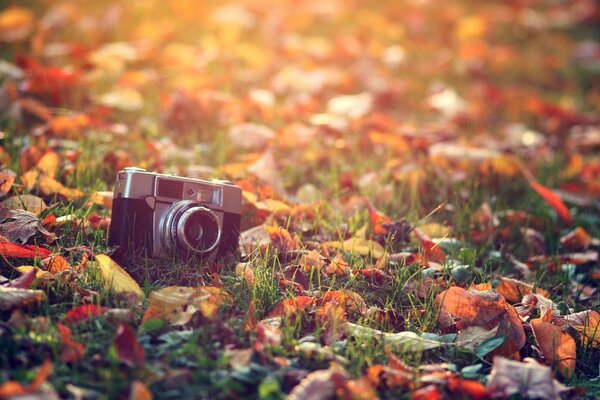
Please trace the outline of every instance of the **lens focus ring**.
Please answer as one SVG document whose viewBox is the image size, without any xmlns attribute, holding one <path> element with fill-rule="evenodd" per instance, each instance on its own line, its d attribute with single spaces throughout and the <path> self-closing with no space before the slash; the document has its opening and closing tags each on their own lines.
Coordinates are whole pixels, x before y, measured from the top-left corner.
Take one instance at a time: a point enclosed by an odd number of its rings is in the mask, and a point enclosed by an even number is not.
<svg viewBox="0 0 600 400">
<path fill-rule="evenodd" d="M 194 253 L 201 254 L 212 252 L 217 246 L 220 240 L 221 230 L 218 217 L 209 209 L 204 207 L 198 202 L 189 200 L 185 200 L 176 203 L 165 213 L 161 230 L 163 242 L 168 249 L 188 254 Z"/>
</svg>

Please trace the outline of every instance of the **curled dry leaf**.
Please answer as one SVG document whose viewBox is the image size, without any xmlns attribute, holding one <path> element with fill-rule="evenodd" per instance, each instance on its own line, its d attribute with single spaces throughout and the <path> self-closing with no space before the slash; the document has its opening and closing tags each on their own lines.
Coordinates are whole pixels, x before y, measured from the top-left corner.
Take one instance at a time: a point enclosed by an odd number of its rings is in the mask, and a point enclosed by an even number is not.
<svg viewBox="0 0 600 400">
<path fill-rule="evenodd" d="M 560 240 L 561 245 L 565 247 L 568 251 L 575 251 L 586 250 L 589 246 L 591 242 L 591 238 L 584 228 L 578 227 L 566 234 L 561 237 Z"/>
<path fill-rule="evenodd" d="M 265 224 L 264 228 L 268 235 L 271 243 L 271 248 L 275 249 L 280 253 L 286 253 L 290 251 L 297 250 L 301 248 L 300 244 L 297 238 L 292 236 L 287 230 L 281 227 L 277 226 L 266 226 Z"/>
<path fill-rule="evenodd" d="M 2 169 L 0 172 L 0 197 L 3 197 L 11 191 L 15 178 L 16 174 L 11 170 L 6 169 Z"/>
<path fill-rule="evenodd" d="M 487 385 L 490 392 L 501 397 L 509 397 L 515 395 L 525 396 L 528 398 L 541 398 L 551 400 L 560 400 L 560 391 L 564 391 L 564 386 L 554 379 L 550 368 L 542 365 L 530 358 L 527 358 L 522 362 L 511 360 L 500 356 L 496 356 L 493 361 L 493 365 Z"/>
<path fill-rule="evenodd" d="M 496 287 L 496 292 L 504 297 L 506 301 L 512 304 L 520 302 L 523 296 L 534 293 L 540 294 L 547 298 L 550 296 L 549 292 L 545 290 L 515 279 L 502 277 L 500 284 Z"/>
<path fill-rule="evenodd" d="M 320 245 L 324 248 L 333 248 L 345 251 L 362 256 L 368 256 L 370 255 L 377 259 L 381 259 L 385 257 L 387 253 L 383 247 L 377 242 L 362 238 L 355 238 L 351 238 L 344 241 L 335 241 L 325 242 Z"/>
<path fill-rule="evenodd" d="M 133 293 L 140 297 L 144 297 L 144 294 L 137 282 L 124 270 L 114 261 L 106 255 L 95 255 L 97 265 L 100 271 L 104 281 L 105 287 L 109 288 L 118 293 L 128 292 Z"/>
<path fill-rule="evenodd" d="M 33 304 L 42 302 L 47 298 L 44 292 L 40 290 L 25 289 L 0 286 L 0 310 L 5 311 L 16 308 L 25 307 Z"/>
<path fill-rule="evenodd" d="M 592 310 L 588 310 L 577 313 L 568 315 L 564 317 L 568 324 L 577 330 L 581 338 L 583 345 L 589 345 L 596 348 L 600 348 L 600 313 Z"/>
<path fill-rule="evenodd" d="M 41 172 L 47 176 L 51 178 L 55 178 L 58 172 L 61 161 L 60 157 L 57 153 L 53 151 L 49 151 L 43 155 L 37 163 L 36 168 Z"/>
<path fill-rule="evenodd" d="M 30 212 L 22 210 L 14 210 L 2 207 L 4 208 L 0 208 L 0 235 L 6 238 L 10 241 L 22 244 L 26 243 L 31 237 L 37 234 L 42 235 L 47 242 L 51 242 L 55 239 L 55 235 L 46 230 L 36 215 Z"/>
<path fill-rule="evenodd" d="M 305 273 L 310 273 L 314 268 L 318 273 L 325 264 L 325 262 L 319 253 L 315 250 L 312 250 L 308 253 L 304 254 L 300 257 L 299 264 Z"/>
<path fill-rule="evenodd" d="M 9 208 L 14 210 L 21 209 L 31 212 L 37 216 L 47 209 L 47 206 L 43 199 L 33 195 L 25 194 L 11 197 L 1 202 L 0 206 Z"/>
<path fill-rule="evenodd" d="M 43 260 L 42 259 L 42 264 L 48 272 L 55 274 L 66 270 L 71 269 L 70 263 L 62 256 L 58 255 L 55 255 Z"/>
<path fill-rule="evenodd" d="M 436 303 L 443 312 L 447 312 L 454 318 L 457 329 L 462 330 L 474 326 L 478 326 L 490 330 L 498 327 L 497 336 L 506 336 L 506 341 L 496 350 L 504 355 L 509 355 L 521 349 L 525 344 L 526 338 L 521 321 L 514 308 L 507 304 L 503 296 L 490 292 L 468 291 L 462 288 L 454 286 L 436 296 Z"/>
<path fill-rule="evenodd" d="M 189 322 L 195 313 L 199 312 L 205 317 L 209 319 L 214 319 L 219 308 L 224 304 L 231 303 L 232 299 L 226 292 L 219 288 L 208 286 L 194 288 L 177 286 L 173 286 L 154 291 L 149 295 L 150 303 L 143 317 L 143 321 L 159 319 L 174 325 L 183 325 Z"/>
<path fill-rule="evenodd" d="M 24 289 L 28 288 L 33 281 L 36 276 L 35 268 L 32 267 L 30 270 L 26 271 L 19 277 L 8 282 L 5 286 L 6 287 L 19 288 Z"/>
<path fill-rule="evenodd" d="M 553 315 L 552 310 L 542 305 L 542 317 L 530 321 L 537 344 L 541 351 L 547 365 L 555 367 L 561 375 L 568 378 L 572 376 L 575 371 L 576 357 L 576 344 L 574 339 L 567 333 L 562 331 L 560 327 L 552 323 Z"/>
<path fill-rule="evenodd" d="M 298 385 L 293 388 L 288 397 L 291 400 L 326 400 L 334 397 L 338 388 L 343 388 L 349 378 L 346 372 L 340 368 L 331 368 L 327 370 L 320 370 L 312 372 L 305 377 Z"/>
</svg>

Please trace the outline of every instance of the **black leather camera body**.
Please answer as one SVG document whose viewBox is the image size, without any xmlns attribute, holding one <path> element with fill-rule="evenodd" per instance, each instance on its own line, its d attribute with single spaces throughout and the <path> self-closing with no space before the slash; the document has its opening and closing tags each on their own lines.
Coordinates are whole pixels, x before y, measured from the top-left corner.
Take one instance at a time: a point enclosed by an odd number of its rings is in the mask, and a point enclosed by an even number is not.
<svg viewBox="0 0 600 400">
<path fill-rule="evenodd" d="M 108 244 L 128 253 L 138 253 L 143 252 L 153 257 L 165 259 L 171 257 L 186 259 L 198 256 L 202 258 L 217 257 L 237 251 L 241 216 L 241 205 L 242 193 L 241 188 L 224 181 L 210 181 L 149 172 L 139 168 L 127 168 L 118 172 L 115 186 Z"/>
</svg>

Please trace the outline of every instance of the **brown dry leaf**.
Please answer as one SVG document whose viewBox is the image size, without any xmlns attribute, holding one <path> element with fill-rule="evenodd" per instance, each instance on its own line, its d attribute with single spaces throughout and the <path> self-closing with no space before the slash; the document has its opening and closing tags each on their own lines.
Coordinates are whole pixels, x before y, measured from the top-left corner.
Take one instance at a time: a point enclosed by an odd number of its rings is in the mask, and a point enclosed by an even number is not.
<svg viewBox="0 0 600 400">
<path fill-rule="evenodd" d="M 300 244 L 297 238 L 292 236 L 287 230 L 281 227 L 277 226 L 266 226 L 265 224 L 264 228 L 267 233 L 269 237 L 272 248 L 276 250 L 280 253 L 286 253 L 290 251 L 297 250 L 301 248 Z"/>
<path fill-rule="evenodd" d="M 38 216 L 44 211 L 48 208 L 44 200 L 39 197 L 33 195 L 25 194 L 11 197 L 6 199 L 0 203 L 0 206 L 9 208 L 14 210 L 21 209 L 31 212 L 37 216 Z"/>
<path fill-rule="evenodd" d="M 315 250 L 312 250 L 308 253 L 302 255 L 299 261 L 299 264 L 305 273 L 310 273 L 314 268 L 318 273 L 325 264 L 325 262 L 321 255 Z"/>
<path fill-rule="evenodd" d="M 324 272 L 329 276 L 335 275 L 340 276 L 346 276 L 349 270 L 349 265 L 344 259 L 342 255 L 338 254 L 334 258 L 324 269 Z"/>
<path fill-rule="evenodd" d="M 509 355 L 521 349 L 525 344 L 526 338 L 521 321 L 514 308 L 507 304 L 503 296 L 490 292 L 468 291 L 462 288 L 454 286 L 436 296 L 436 304 L 445 312 L 456 318 L 456 325 L 459 330 L 474 326 L 478 326 L 490 330 L 498 328 L 497 336 L 506 336 L 506 340 L 497 350 L 500 354 Z"/>
<path fill-rule="evenodd" d="M 600 348 L 600 313 L 592 310 L 588 310 L 565 316 L 564 318 L 569 324 L 575 328 L 580 335 L 583 345 L 589 345 L 595 348 Z"/>
<path fill-rule="evenodd" d="M 500 356 L 496 356 L 493 361 L 493 365 L 487 385 L 489 391 L 499 396 L 510 397 L 514 395 L 526 396 L 528 398 L 541 398 L 551 400 L 560 400 L 559 392 L 566 390 L 564 386 L 554 379 L 550 368 L 542 365 L 530 358 L 527 358 L 522 362 L 511 360 Z"/>
<path fill-rule="evenodd" d="M 345 330 L 346 316 L 346 307 L 334 302 L 328 302 L 317 310 L 317 317 L 321 325 L 322 333 L 322 339 L 326 345 L 330 345 L 341 338 L 343 335 Z"/>
<path fill-rule="evenodd" d="M 2 169 L 0 172 L 0 197 L 3 197 L 11 191 L 15 178 L 16 174 L 12 170 L 6 169 Z"/>
<path fill-rule="evenodd" d="M 50 152 L 45 153 L 37 163 L 36 168 L 43 174 L 51 178 L 55 178 L 59 168 L 61 161 L 60 157 L 57 153 L 53 151 L 48 151 Z"/>
<path fill-rule="evenodd" d="M 556 368 L 561 375 L 567 378 L 571 377 L 575 371 L 576 357 L 576 344 L 574 339 L 567 333 L 562 331 L 560 327 L 552 323 L 553 314 L 552 310 L 542 305 L 542 317 L 531 320 L 531 324 L 536 341 L 545 359 L 545 363 L 550 366 Z"/>
<path fill-rule="evenodd" d="M 238 263 L 236 266 L 235 271 L 238 276 L 242 277 L 249 286 L 253 286 L 254 282 L 254 272 L 252 268 L 247 264 L 249 263 Z"/>
<path fill-rule="evenodd" d="M 535 293 L 540 294 L 547 298 L 551 297 L 550 296 L 549 292 L 545 290 L 540 288 L 536 288 L 532 285 L 515 279 L 502 277 L 500 283 L 496 289 L 496 292 L 504 297 L 510 304 L 514 304 L 520 302 L 523 296 Z"/>
<path fill-rule="evenodd" d="M 133 293 L 140 297 L 144 297 L 144 294 L 137 282 L 124 270 L 119 265 L 106 255 L 96 255 L 95 257 L 106 287 L 118 293 L 128 292 Z"/>
<path fill-rule="evenodd" d="M 5 42 L 15 42 L 23 40 L 27 38 L 33 30 L 35 22 L 34 16 L 32 12 L 25 8 L 17 7 L 9 7 L 0 13 L 0 41 Z"/>
<path fill-rule="evenodd" d="M 492 329 L 489 329 L 478 326 L 471 326 L 461 330 L 458 334 L 455 342 L 457 346 L 464 348 L 474 353 L 481 343 L 496 336 L 498 330 L 498 326 Z"/>
<path fill-rule="evenodd" d="M 0 310 L 4 311 L 16 308 L 28 306 L 32 304 L 41 302 L 45 300 L 46 296 L 44 292 L 40 290 L 13 288 L 4 286 L 0 286 Z"/>
<path fill-rule="evenodd" d="M 71 268 L 70 263 L 64 257 L 59 255 L 56 255 L 42 261 L 42 264 L 49 273 L 55 274 L 67 270 Z"/>
<path fill-rule="evenodd" d="M 570 232 L 564 235 L 560 238 L 560 242 L 567 250 L 571 251 L 575 251 L 586 250 L 589 246 L 591 242 L 591 238 L 584 228 L 578 227 Z"/>
<path fill-rule="evenodd" d="M 158 319 L 165 321 L 173 325 L 183 325 L 189 322 L 195 313 L 199 312 L 205 317 L 209 319 L 214 319 L 218 310 L 222 305 L 231 303 L 232 299 L 226 292 L 219 288 L 208 286 L 195 288 L 189 287 L 173 286 L 154 291 L 149 295 L 150 303 L 143 317 L 143 321 Z"/>
<path fill-rule="evenodd" d="M 310 373 L 296 386 L 292 390 L 288 396 L 288 400 L 326 400 L 334 397 L 338 388 L 343 388 L 349 378 L 347 373 L 341 368 L 332 367 L 326 370 L 318 370 Z"/>
<path fill-rule="evenodd" d="M 56 236 L 52 233 L 48 231 L 43 227 L 41 222 L 36 215 L 30 212 L 22 210 L 14 210 L 3 207 L 0 210 L 0 235 L 8 239 L 10 242 L 24 244 L 33 236 L 39 233 L 49 243 L 53 241 Z"/>
<path fill-rule="evenodd" d="M 40 190 L 44 195 L 49 196 L 57 194 L 63 196 L 66 200 L 70 201 L 74 201 L 79 199 L 83 197 L 84 193 L 80 190 L 76 188 L 68 188 L 63 185 L 59 182 L 52 178 L 48 176 L 42 175 L 39 180 L 38 184 Z"/>
</svg>

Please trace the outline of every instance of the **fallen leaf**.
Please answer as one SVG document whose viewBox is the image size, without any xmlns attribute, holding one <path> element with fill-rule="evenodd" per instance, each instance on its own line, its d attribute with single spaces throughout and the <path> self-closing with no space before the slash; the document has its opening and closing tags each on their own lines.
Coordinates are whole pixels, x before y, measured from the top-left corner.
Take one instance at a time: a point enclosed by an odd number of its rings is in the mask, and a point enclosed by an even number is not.
<svg viewBox="0 0 600 400">
<path fill-rule="evenodd" d="M 86 304 L 77 306 L 69 310 L 63 318 L 62 321 L 65 324 L 71 324 L 83 322 L 88 320 L 89 318 L 101 315 L 108 311 L 108 308 L 93 304 Z"/>
<path fill-rule="evenodd" d="M 15 244 L 9 243 L 0 242 L 0 255 L 9 258 L 18 258 L 31 259 L 39 257 L 42 258 L 47 258 L 51 254 L 49 250 L 39 247 L 31 245 L 27 245 L 21 246 Z"/>
<path fill-rule="evenodd" d="M 110 289 L 118 293 L 127 292 L 133 293 L 140 297 L 144 297 L 144 294 L 140 287 L 134 279 L 114 261 L 106 255 L 96 255 L 95 257 L 100 271 L 104 281 L 105 287 Z"/>
<path fill-rule="evenodd" d="M 131 400 L 152 400 L 153 397 L 151 392 L 147 386 L 142 382 L 138 380 L 132 381 L 130 392 L 128 399 Z"/>
<path fill-rule="evenodd" d="M 468 291 L 457 286 L 453 286 L 436 296 L 436 304 L 441 307 L 441 311 L 449 313 L 456 321 L 456 327 L 460 330 L 475 326 L 490 330 L 498 327 L 497 336 L 506 336 L 506 340 L 497 350 L 504 355 L 509 355 L 521 349 L 525 344 L 526 338 L 522 323 L 514 308 L 507 304 L 503 296 L 490 292 Z"/>
<path fill-rule="evenodd" d="M 531 324 L 535 338 L 547 365 L 556 368 L 561 375 L 567 378 L 571 377 L 575 371 L 576 357 L 576 344 L 574 339 L 567 333 L 562 331 L 560 327 L 552 323 L 553 313 L 551 309 L 544 306 L 542 308 L 542 317 L 531 320 Z"/>
<path fill-rule="evenodd" d="M 26 289 L 30 286 L 36 276 L 36 271 L 32 268 L 31 270 L 24 273 L 19 277 L 10 281 L 4 286 L 7 287 Z"/>
<path fill-rule="evenodd" d="M 325 264 L 325 262 L 320 254 L 315 250 L 311 250 L 309 253 L 303 254 L 298 262 L 302 269 L 306 273 L 310 273 L 314 268 L 318 273 Z"/>
<path fill-rule="evenodd" d="M 113 197 L 113 191 L 97 191 L 92 194 L 88 200 L 86 204 L 93 204 L 102 206 L 109 209 L 112 207 Z"/>
<path fill-rule="evenodd" d="M 44 301 L 46 297 L 45 293 L 40 290 L 25 289 L 0 286 L 0 310 L 4 311 L 27 306 Z"/>
<path fill-rule="evenodd" d="M 0 172 L 0 197 L 3 197 L 11 191 L 15 178 L 16 174 L 12 170 L 6 169 L 2 169 Z"/>
<path fill-rule="evenodd" d="M 47 176 L 51 178 L 55 178 L 59 168 L 61 161 L 60 157 L 57 153 L 53 151 L 49 151 L 44 154 L 36 164 L 36 168 L 41 172 Z"/>
<path fill-rule="evenodd" d="M 346 335 L 354 337 L 362 337 L 378 339 L 382 340 L 384 343 L 401 346 L 404 349 L 416 352 L 450 345 L 446 342 L 424 338 L 414 332 L 408 331 L 393 333 L 388 333 L 375 329 L 347 322 L 346 325 Z"/>
<path fill-rule="evenodd" d="M 143 347 L 137 342 L 136 334 L 130 326 L 125 323 L 121 323 L 118 328 L 113 344 L 115 347 L 119 359 L 130 367 L 139 366 L 143 365 L 145 358 Z"/>
<path fill-rule="evenodd" d="M 569 251 L 575 251 L 586 250 L 589 246 L 592 240 L 588 233 L 582 227 L 578 227 L 566 234 L 561 237 L 560 240 L 561 245 Z"/>
<path fill-rule="evenodd" d="M 0 235 L 8 239 L 9 241 L 24 244 L 33 236 L 39 233 L 48 242 L 52 242 L 56 236 L 45 229 L 36 215 L 30 212 L 22 210 L 12 210 L 8 208 L 0 208 Z"/>
<path fill-rule="evenodd" d="M 497 336 L 498 326 L 492 329 L 488 329 L 478 326 L 470 326 L 466 328 L 461 330 L 460 330 L 458 334 L 455 342 L 457 346 L 464 348 L 474 353 L 482 343 L 492 338 Z"/>
<path fill-rule="evenodd" d="M 53 365 L 50 360 L 46 360 L 39 368 L 33 380 L 28 385 L 24 385 L 19 382 L 13 381 L 7 381 L 0 384 L 0 398 L 14 398 L 31 394 L 37 392 L 41 385 L 46 382 L 48 378 L 52 373 L 53 369 Z"/>
<path fill-rule="evenodd" d="M 379 259 L 384 258 L 387 254 L 384 248 L 378 243 L 371 240 L 359 238 L 351 238 L 344 241 L 331 241 L 322 243 L 321 246 L 325 248 L 333 248 L 359 255 L 364 256 L 372 255 L 374 258 Z"/>
<path fill-rule="evenodd" d="M 529 183 L 532 188 L 555 210 L 557 214 L 564 223 L 568 225 L 572 225 L 572 217 L 568 209 L 559 196 L 550 189 L 532 180 Z"/>
<path fill-rule="evenodd" d="M 234 146 L 236 146 L 242 149 L 251 150 L 263 150 L 267 144 L 275 138 L 275 132 L 266 126 L 253 123 L 244 123 L 231 126 L 228 136 Z"/>
<path fill-rule="evenodd" d="M 528 294 L 537 293 L 542 295 L 547 298 L 550 296 L 549 292 L 541 288 L 537 288 L 532 285 L 515 279 L 502 277 L 500 283 L 496 289 L 496 292 L 504 297 L 510 304 L 514 304 L 520 302 L 523 297 Z"/>
<path fill-rule="evenodd" d="M 581 337 L 583 345 L 590 345 L 595 348 L 600 348 L 600 313 L 592 310 L 587 310 L 581 312 L 564 316 L 569 325 L 574 327 Z"/>
<path fill-rule="evenodd" d="M 56 325 L 56 326 L 60 334 L 61 340 L 60 358 L 62 362 L 66 363 L 70 363 L 78 361 L 83 359 L 85 349 L 84 345 L 76 341 L 72 337 L 72 333 L 70 329 L 66 326 L 60 323 Z"/>
<path fill-rule="evenodd" d="M 527 358 L 522 362 L 512 360 L 499 356 L 495 356 L 493 362 L 492 371 L 491 371 L 487 385 L 489 392 L 495 395 L 508 398 L 515 395 L 530 398 L 540 398 L 552 400 L 558 400 L 561 398 L 559 394 L 565 390 L 564 386 L 554 379 L 550 368 L 542 365 L 530 358 Z"/>
<path fill-rule="evenodd" d="M 265 224 L 264 229 L 267 233 L 270 239 L 271 247 L 276 250 L 280 253 L 287 253 L 287 252 L 300 249 L 300 244 L 297 238 L 292 236 L 287 230 L 281 227 L 277 226 L 266 226 Z"/>
<path fill-rule="evenodd" d="M 444 263 L 446 256 L 441 248 L 437 244 L 432 241 L 433 240 L 418 228 L 415 228 L 413 231 L 416 238 L 421 244 L 425 259 L 440 263 Z"/>
<path fill-rule="evenodd" d="M 288 396 L 288 400 L 325 400 L 335 397 L 336 389 L 342 387 L 349 378 L 347 373 L 339 369 L 331 368 L 327 370 L 318 370 L 310 373 L 296 386 L 292 389 Z"/>
<path fill-rule="evenodd" d="M 1 202 L 0 206 L 9 208 L 14 210 L 21 209 L 31 212 L 37 216 L 47 209 L 47 206 L 43 199 L 39 197 L 27 194 L 21 195 L 11 197 Z"/>
<path fill-rule="evenodd" d="M 222 305 L 231 303 L 232 299 L 226 292 L 219 288 L 209 286 L 205 286 L 196 288 L 177 286 L 171 286 L 150 293 L 150 303 L 143 317 L 143 321 L 153 320 L 157 319 L 165 321 L 172 325 L 183 325 L 189 322 L 195 313 L 199 312 L 205 317 L 209 319 L 214 319 L 218 310 Z"/>
</svg>

